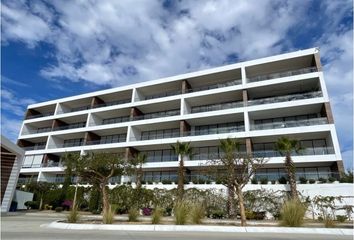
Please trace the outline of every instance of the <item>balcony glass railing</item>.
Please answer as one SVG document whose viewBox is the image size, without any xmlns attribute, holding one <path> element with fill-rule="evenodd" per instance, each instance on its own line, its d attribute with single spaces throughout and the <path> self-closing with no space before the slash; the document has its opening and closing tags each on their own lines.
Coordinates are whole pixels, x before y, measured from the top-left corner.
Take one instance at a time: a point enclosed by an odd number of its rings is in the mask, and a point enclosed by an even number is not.
<svg viewBox="0 0 354 240">
<path fill-rule="evenodd" d="M 54 112 L 48 112 L 50 113 L 45 113 L 33 115 L 27 116 L 26 120 L 27 119 L 31 119 L 43 117 L 50 116 L 54 115 Z"/>
<path fill-rule="evenodd" d="M 119 100 L 108 102 L 103 103 L 99 104 L 93 106 L 93 108 L 99 108 L 109 106 L 119 105 L 122 104 L 129 103 L 132 101 L 129 99 L 125 99 L 123 100 Z"/>
<path fill-rule="evenodd" d="M 102 121 L 102 125 L 111 124 L 126 122 L 130 121 L 130 117 L 128 116 L 122 116 L 124 117 L 120 117 L 105 119 Z"/>
<path fill-rule="evenodd" d="M 297 152 L 293 151 L 291 154 L 291 156 L 297 156 L 316 155 L 323 155 L 334 154 L 334 150 L 333 147 L 317 147 L 313 148 L 304 148 Z M 259 151 L 255 150 L 257 151 L 253 151 L 253 156 L 258 157 L 282 157 L 282 156 L 278 151 L 272 150 L 267 150 Z"/>
<path fill-rule="evenodd" d="M 309 92 L 297 94 L 287 95 L 275 97 L 263 98 L 251 100 L 248 101 L 248 105 L 250 106 L 257 105 L 274 103 L 292 101 L 306 99 L 314 98 L 318 97 L 322 97 L 322 93 L 321 91 L 317 91 L 315 92 Z"/>
<path fill-rule="evenodd" d="M 50 127 L 46 127 L 48 128 L 31 129 L 24 130 L 22 134 L 24 135 L 33 134 L 42 133 L 49 132 L 53 129 Z"/>
<path fill-rule="evenodd" d="M 316 72 L 318 71 L 316 67 L 307 67 L 309 68 L 305 68 L 294 70 L 277 73 L 274 73 L 270 74 L 262 75 L 250 78 L 247 79 L 248 82 L 255 82 L 273 79 L 278 78 L 280 78 L 292 76 L 309 73 Z"/>
<path fill-rule="evenodd" d="M 164 117 L 175 116 L 180 114 L 180 110 L 172 110 L 168 111 L 165 111 L 152 113 L 148 113 L 144 115 L 134 116 L 132 120 L 133 121 L 142 120 L 158 118 Z"/>
<path fill-rule="evenodd" d="M 126 142 L 126 137 L 122 137 L 118 138 L 110 140 L 100 140 L 88 141 L 87 140 L 86 145 L 95 145 L 108 144 L 115 143 Z"/>
<path fill-rule="evenodd" d="M 190 136 L 210 135 L 213 134 L 222 134 L 227 133 L 240 132 L 245 131 L 245 130 L 244 126 L 240 125 L 242 126 L 233 127 L 215 128 L 211 128 L 203 130 L 183 132 L 183 137 Z"/>
<path fill-rule="evenodd" d="M 234 102 L 228 102 L 224 103 L 207 105 L 192 107 L 191 109 L 191 113 L 207 112 L 212 111 L 222 110 L 226 109 L 237 108 L 243 107 L 244 105 L 242 101 L 236 101 Z"/>
<path fill-rule="evenodd" d="M 287 128 L 304 126 L 321 125 L 326 124 L 328 123 L 327 118 L 311 118 L 313 119 L 299 120 L 290 121 L 280 122 L 275 122 L 269 123 L 257 124 L 251 125 L 251 130 L 264 130 L 268 129 Z"/>
<path fill-rule="evenodd" d="M 311 172 L 296 172 L 296 177 L 298 181 L 302 176 L 302 178 L 306 178 L 308 180 L 312 179 L 315 180 L 319 180 L 320 178 L 327 179 L 330 177 L 334 177 L 338 180 L 340 176 L 338 172 L 323 171 L 315 171 Z M 279 180 L 279 178 L 283 177 L 287 179 L 288 177 L 286 173 L 280 173 L 274 172 L 276 173 L 256 173 L 254 176 L 255 179 L 259 181 L 263 179 L 267 179 L 269 181 L 275 181 Z"/>
<path fill-rule="evenodd" d="M 144 100 L 154 99 L 159 98 L 171 96 L 177 95 L 181 94 L 181 90 L 175 90 L 177 91 L 172 91 L 160 93 L 152 95 L 146 96 L 145 96 Z"/>
<path fill-rule="evenodd" d="M 197 87 L 197 88 L 188 89 L 187 92 L 187 93 L 203 91 L 208 90 L 220 88 L 232 86 L 238 85 L 242 84 L 242 80 L 240 79 L 236 80 L 234 80 L 222 83 L 214 84 L 206 86 Z"/>
<path fill-rule="evenodd" d="M 45 149 L 46 145 L 33 145 L 35 146 L 30 146 L 22 147 L 23 150 L 27 151 L 36 150 L 40 150 Z"/>
<path fill-rule="evenodd" d="M 84 122 L 80 123 L 72 124 L 69 125 L 61 126 L 53 128 L 53 131 L 65 130 L 70 129 L 81 128 L 86 126 L 86 123 Z"/>
</svg>

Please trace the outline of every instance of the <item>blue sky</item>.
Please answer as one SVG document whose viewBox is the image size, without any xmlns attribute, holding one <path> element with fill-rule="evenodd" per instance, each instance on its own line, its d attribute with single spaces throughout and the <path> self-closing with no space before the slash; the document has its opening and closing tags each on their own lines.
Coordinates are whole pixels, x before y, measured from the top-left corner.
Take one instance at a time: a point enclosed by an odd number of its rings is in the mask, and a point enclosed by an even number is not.
<svg viewBox="0 0 354 240">
<path fill-rule="evenodd" d="M 353 156 L 353 23 L 353 4 L 351 0 L 319 0 L 315 1 L 293 0 L 245 0 L 155 1 L 151 0 L 89 1 L 27 1 L 23 0 L 11 1 L 3 0 L 1 6 L 2 35 L 1 44 L 1 132 L 12 140 L 16 140 L 26 106 L 32 103 L 138 82 L 204 69 L 241 61 L 313 47 L 320 47 L 326 82 L 332 105 L 343 158 L 347 168 L 352 166 Z"/>
</svg>

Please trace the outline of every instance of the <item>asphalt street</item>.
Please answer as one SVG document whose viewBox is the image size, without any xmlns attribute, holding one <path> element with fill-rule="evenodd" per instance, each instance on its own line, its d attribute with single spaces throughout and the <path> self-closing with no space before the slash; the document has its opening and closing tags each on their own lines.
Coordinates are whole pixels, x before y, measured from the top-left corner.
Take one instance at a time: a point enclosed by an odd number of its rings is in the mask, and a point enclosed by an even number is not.
<svg viewBox="0 0 354 240">
<path fill-rule="evenodd" d="M 175 240 L 207 240 L 211 239 L 220 240 L 227 240 L 231 239 L 236 240 L 276 240 L 280 239 L 291 240 L 299 240 L 303 239 L 310 240 L 327 240 L 352 239 L 352 236 L 319 235 L 287 234 L 261 233 L 212 233 L 168 232 L 142 232 L 120 231 L 75 230 L 68 230 L 52 229 L 40 227 L 41 224 L 49 223 L 59 219 L 56 217 L 29 216 L 22 214 L 15 216 L 2 216 L 1 221 L 1 239 L 6 240 L 6 239 L 47 240 L 82 239 L 89 240 L 93 239 L 112 240 L 110 239 L 118 240 L 139 240 L 137 239 L 152 240 L 168 239 Z"/>
</svg>

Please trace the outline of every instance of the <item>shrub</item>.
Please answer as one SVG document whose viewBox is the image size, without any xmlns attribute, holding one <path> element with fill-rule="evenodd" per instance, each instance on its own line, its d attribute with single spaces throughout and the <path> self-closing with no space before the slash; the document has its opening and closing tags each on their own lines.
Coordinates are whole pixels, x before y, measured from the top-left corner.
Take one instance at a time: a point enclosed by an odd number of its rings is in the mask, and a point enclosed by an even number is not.
<svg viewBox="0 0 354 240">
<path fill-rule="evenodd" d="M 327 181 L 327 179 L 321 177 L 321 178 L 318 179 L 319 183 L 326 183 Z"/>
<path fill-rule="evenodd" d="M 336 225 L 334 221 L 331 217 L 326 217 L 324 220 L 324 224 L 325 228 L 334 228 Z"/>
<path fill-rule="evenodd" d="M 292 199 L 285 202 L 281 210 L 281 221 L 280 223 L 282 226 L 297 227 L 301 226 L 303 224 L 303 220 L 305 215 L 306 209 L 305 205 L 300 202 L 300 201 L 296 199 Z"/>
<path fill-rule="evenodd" d="M 72 207 L 72 201 L 70 200 L 64 200 L 62 204 L 61 204 L 63 208 L 63 209 L 68 210 Z"/>
<path fill-rule="evenodd" d="M 260 180 L 261 184 L 268 184 L 268 178 L 261 178 Z"/>
<path fill-rule="evenodd" d="M 128 213 L 128 221 L 131 222 L 136 222 L 138 221 L 139 211 L 139 210 L 135 208 L 131 208 Z"/>
<path fill-rule="evenodd" d="M 307 183 L 307 179 L 304 177 L 300 177 L 299 180 L 301 184 L 306 184 Z"/>
<path fill-rule="evenodd" d="M 67 221 L 70 223 L 76 223 L 80 218 L 79 211 L 78 213 L 77 207 L 73 207 L 70 211 L 68 215 L 67 216 Z"/>
<path fill-rule="evenodd" d="M 162 183 L 165 184 L 171 184 L 173 182 L 170 180 L 162 180 Z"/>
<path fill-rule="evenodd" d="M 202 220 L 205 216 L 205 209 L 203 205 L 199 203 L 196 203 L 192 205 L 192 207 L 190 211 L 190 215 L 192 223 L 197 224 L 201 224 Z"/>
<path fill-rule="evenodd" d="M 320 222 L 324 222 L 322 221 L 324 220 L 322 216 L 318 216 L 317 220 Z"/>
<path fill-rule="evenodd" d="M 336 215 L 336 218 L 338 222 L 342 223 L 346 221 L 347 220 L 347 216 L 343 215 Z"/>
<path fill-rule="evenodd" d="M 255 218 L 255 215 L 253 211 L 246 209 L 248 210 L 245 210 L 246 219 L 249 220 L 251 220 Z"/>
<path fill-rule="evenodd" d="M 114 220 L 115 211 L 111 208 L 110 207 L 109 211 L 103 213 L 103 223 L 106 224 L 112 224 Z"/>
<path fill-rule="evenodd" d="M 152 213 L 152 209 L 150 208 L 146 208 L 146 207 L 142 209 L 142 212 L 144 216 L 150 216 Z"/>
<path fill-rule="evenodd" d="M 283 176 L 278 179 L 279 184 L 286 184 L 287 183 L 287 179 Z"/>
<path fill-rule="evenodd" d="M 161 222 L 162 214 L 163 213 L 161 208 L 158 207 L 154 209 L 152 215 L 152 224 L 159 224 Z"/>
<path fill-rule="evenodd" d="M 276 180 L 271 180 L 271 184 L 274 184 L 272 185 L 276 184 Z"/>
<path fill-rule="evenodd" d="M 62 212 L 63 211 L 63 207 L 56 207 L 55 210 L 55 212 Z"/>
<path fill-rule="evenodd" d="M 164 212 L 164 216 L 171 216 L 172 214 L 172 210 L 174 209 L 170 207 L 166 207 L 168 208 L 165 208 Z"/>
<path fill-rule="evenodd" d="M 314 184 L 316 181 L 313 179 L 309 179 L 309 183 L 312 184 Z"/>
<path fill-rule="evenodd" d="M 94 213 L 94 214 L 98 212 L 98 215 L 101 211 L 100 210 L 101 194 L 98 188 L 99 187 L 93 186 L 89 195 L 88 207 L 90 212 Z"/>
<path fill-rule="evenodd" d="M 210 217 L 213 219 L 223 219 L 225 216 L 225 212 L 224 212 L 221 210 L 212 210 L 210 214 Z"/>
<path fill-rule="evenodd" d="M 188 217 L 189 209 L 186 202 L 177 202 L 174 208 L 175 221 L 176 225 L 182 225 L 186 224 Z"/>
<path fill-rule="evenodd" d="M 28 208 L 26 209 L 38 209 L 39 207 L 39 202 L 35 201 L 27 201 L 23 204 Z"/>
<path fill-rule="evenodd" d="M 329 177 L 328 180 L 331 184 L 332 183 L 337 180 L 336 179 L 336 178 L 333 177 Z"/>
<path fill-rule="evenodd" d="M 254 184 L 258 184 L 258 180 L 256 178 L 252 178 L 251 183 Z"/>
</svg>

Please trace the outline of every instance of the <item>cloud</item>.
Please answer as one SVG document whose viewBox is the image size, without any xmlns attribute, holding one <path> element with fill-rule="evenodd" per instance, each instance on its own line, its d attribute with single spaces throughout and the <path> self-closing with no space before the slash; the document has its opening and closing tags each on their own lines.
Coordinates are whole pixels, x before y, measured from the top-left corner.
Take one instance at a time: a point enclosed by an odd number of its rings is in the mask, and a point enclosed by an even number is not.
<svg viewBox="0 0 354 240">
<path fill-rule="evenodd" d="M 22 98 L 16 97 L 14 93 L 11 91 L 3 88 L 2 90 L 1 88 L 1 105 L 2 115 L 5 111 L 6 112 L 10 114 L 22 117 L 24 116 L 25 107 L 30 104 L 37 102 L 33 99 L 27 98 Z"/>
<path fill-rule="evenodd" d="M 321 1 L 265 0 L 260 1 L 244 0 L 166 1 L 116 1 L 102 0 L 100 1 L 53 1 L 45 3 L 41 1 L 2 1 L 2 33 L 3 43 L 10 41 L 18 41 L 26 43 L 30 47 L 34 47 L 41 41 L 53 47 L 54 60 L 49 62 L 40 72 L 42 76 L 59 83 L 70 81 L 96 85 L 98 87 L 115 86 L 209 68 L 230 63 L 230 59 L 238 61 L 248 60 L 303 48 L 320 46 L 325 75 L 325 79 L 331 100 L 344 160 L 351 162 L 354 156 L 349 156 L 353 145 L 352 81 L 353 77 L 352 62 L 353 55 L 352 38 L 352 0 L 339 1 L 325 0 Z M 9 107 L 15 104 L 8 101 Z"/>
<path fill-rule="evenodd" d="M 15 143 L 17 140 L 19 133 L 19 131 L 21 127 L 22 121 L 17 119 L 6 117 L 8 116 L 2 115 L 1 118 L 1 134 L 7 136 L 11 141 Z"/>
</svg>

